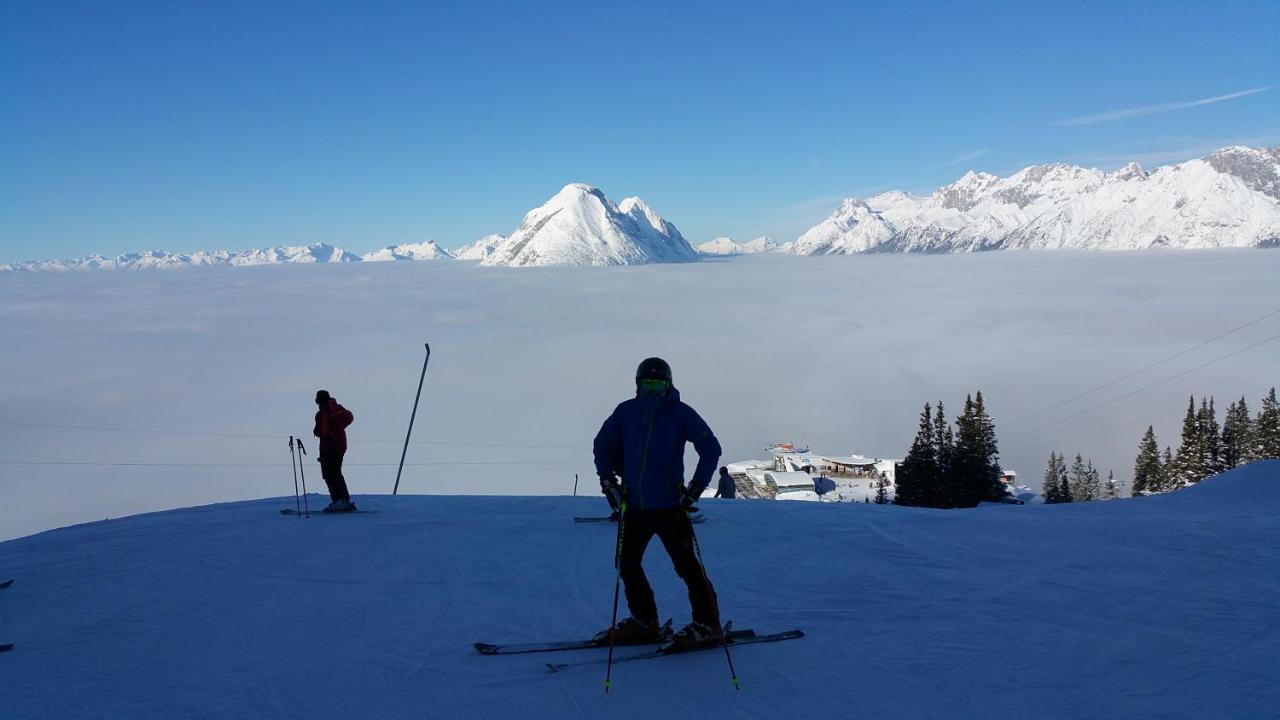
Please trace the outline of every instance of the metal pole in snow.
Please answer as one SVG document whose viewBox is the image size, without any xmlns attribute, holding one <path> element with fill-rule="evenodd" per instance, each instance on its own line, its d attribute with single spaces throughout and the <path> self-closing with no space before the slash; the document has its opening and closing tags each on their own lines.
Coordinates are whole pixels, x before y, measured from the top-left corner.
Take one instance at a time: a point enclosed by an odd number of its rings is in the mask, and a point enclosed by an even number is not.
<svg viewBox="0 0 1280 720">
<path fill-rule="evenodd" d="M 301 438 L 297 438 L 296 442 L 299 454 L 298 459 L 299 468 L 301 472 L 302 484 L 302 499 L 305 516 L 309 518 L 309 509 L 307 497 L 307 492 L 305 482 L 305 462 L 302 458 L 307 454 L 303 445 Z"/>
<path fill-rule="evenodd" d="M 578 485 L 578 480 L 579 478 L 577 473 L 575 473 L 574 476 L 575 477 L 574 490 L 573 494 L 575 498 L 576 496 Z"/>
<path fill-rule="evenodd" d="M 426 355 L 423 366 L 413 408 L 404 446 L 403 448 L 395 483 L 393 490 L 393 496 L 398 493 L 398 488 L 410 438 L 419 402 L 421 392 L 431 352 L 429 343 L 424 343 L 426 351 Z"/>
<path fill-rule="evenodd" d="M 298 479 L 296 455 L 294 449 L 294 438 L 291 434 L 289 437 L 289 446 L 291 458 L 291 463 L 293 467 L 293 476 L 295 487 L 295 498 L 296 510 L 301 519 L 301 503 L 298 486 Z"/>
</svg>

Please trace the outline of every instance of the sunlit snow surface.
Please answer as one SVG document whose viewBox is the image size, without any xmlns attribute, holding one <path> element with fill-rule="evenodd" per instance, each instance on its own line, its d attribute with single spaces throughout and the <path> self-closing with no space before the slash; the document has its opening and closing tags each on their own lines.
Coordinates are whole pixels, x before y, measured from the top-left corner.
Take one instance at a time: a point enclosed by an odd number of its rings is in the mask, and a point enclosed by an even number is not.
<svg viewBox="0 0 1280 720">
<path fill-rule="evenodd" d="M 1014 421 L 1280 308 L 1280 252 L 1242 250 L 1094 254 L 1014 253 L 943 256 L 798 257 L 769 254 L 685 264 L 611 268 L 505 269 L 446 262 L 207 268 L 148 273 L 4 274 L 0 287 L 0 421 L 264 437 L 145 434 L 0 425 L 0 538 L 10 538 L 66 524 L 209 502 L 292 494 L 287 435 L 310 437 L 313 392 L 323 386 L 356 414 L 346 474 L 355 493 L 390 492 L 427 340 L 433 347 L 414 438 L 405 470 L 401 490 L 413 493 L 568 494 L 578 472 L 584 493 L 595 489 L 589 444 L 605 415 L 630 393 L 637 361 L 655 353 L 670 360 L 682 395 L 716 429 L 728 461 L 760 457 L 767 443 L 790 439 L 827 454 L 902 457 L 913 437 L 921 404 L 941 398 L 954 418 L 967 392 L 981 388 L 996 422 L 1004 464 L 1036 486 L 1050 451 L 1082 454 L 1127 481 L 1141 433 L 1153 422 L 1161 444 L 1174 444 L 1188 395 L 1214 394 L 1220 410 L 1244 394 L 1254 409 L 1268 386 L 1280 383 L 1280 341 L 1273 341 L 1087 415 L 1040 430 L 1040 426 L 1279 334 L 1278 315 L 1069 406 L 1018 423 Z M 322 488 L 311 443 L 307 484 Z M 24 465 L 14 461 L 146 465 Z"/>
<path fill-rule="evenodd" d="M 379 514 L 299 519 L 277 514 L 293 497 L 209 506 L 77 526 L 0 544 L 0 567 L 17 582 L 0 595 L 0 638 L 17 646 L 0 657 L 0 694 L 5 718 L 111 717 L 380 718 L 1148 718 L 1264 718 L 1280 706 L 1275 670 L 1280 664 L 1280 462 L 1247 467 L 1173 496 L 1065 506 L 991 506 L 969 511 L 938 511 L 867 505 L 708 500 L 698 536 L 724 612 L 738 626 L 767 631 L 801 627 L 809 636 L 788 643 L 737 648 L 732 654 L 743 689 L 733 690 L 723 652 L 619 665 L 606 698 L 601 667 L 550 675 L 542 663 L 604 656 L 603 651 L 481 658 L 470 647 L 476 641 L 531 642 L 584 636 L 608 625 L 612 600 L 614 527 L 572 523 L 571 516 L 603 511 L 602 500 L 582 498 L 371 496 L 356 499 Z M 646 560 L 662 613 L 687 621 L 687 600 L 657 542 Z"/>
</svg>

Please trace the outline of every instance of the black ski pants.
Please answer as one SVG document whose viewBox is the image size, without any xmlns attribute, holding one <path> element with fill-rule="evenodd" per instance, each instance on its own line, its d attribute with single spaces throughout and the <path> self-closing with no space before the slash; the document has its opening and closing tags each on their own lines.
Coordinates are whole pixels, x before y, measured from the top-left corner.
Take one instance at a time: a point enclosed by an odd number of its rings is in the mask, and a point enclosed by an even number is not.
<svg viewBox="0 0 1280 720">
<path fill-rule="evenodd" d="M 625 587 L 626 600 L 632 617 L 643 622 L 657 622 L 659 618 L 653 592 L 642 567 L 642 559 L 650 540 L 657 534 L 671 559 L 677 574 L 686 584 L 694 621 L 712 627 L 718 626 L 715 592 L 695 553 L 692 525 L 685 510 L 677 508 L 670 510 L 643 511 L 628 509 L 622 519 L 622 540 L 620 574 Z"/>
<path fill-rule="evenodd" d="M 342 471 L 343 453 L 321 453 L 319 460 L 321 467 L 322 476 L 328 488 L 332 501 L 349 500 L 350 496 Z"/>
</svg>

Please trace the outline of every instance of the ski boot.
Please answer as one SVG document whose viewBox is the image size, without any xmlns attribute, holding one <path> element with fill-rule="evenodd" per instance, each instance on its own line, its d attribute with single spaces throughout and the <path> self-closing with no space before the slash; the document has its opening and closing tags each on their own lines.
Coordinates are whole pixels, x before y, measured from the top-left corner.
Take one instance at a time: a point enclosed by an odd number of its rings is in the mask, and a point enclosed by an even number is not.
<svg viewBox="0 0 1280 720">
<path fill-rule="evenodd" d="M 612 641 L 615 645 L 636 644 L 660 641 L 664 636 L 664 629 L 657 621 L 645 622 L 629 617 L 618 623 Z M 610 642 L 610 629 L 605 629 L 596 634 L 592 639 L 594 643 L 607 646 Z"/>
<path fill-rule="evenodd" d="M 323 512 L 328 513 L 349 512 L 353 512 L 357 509 L 354 503 L 349 499 L 333 500 L 329 505 L 324 508 Z"/>
<path fill-rule="evenodd" d="M 723 640 L 723 633 L 715 627 L 695 622 L 691 622 L 672 636 L 660 649 L 663 653 L 675 653 L 718 644 Z"/>
</svg>

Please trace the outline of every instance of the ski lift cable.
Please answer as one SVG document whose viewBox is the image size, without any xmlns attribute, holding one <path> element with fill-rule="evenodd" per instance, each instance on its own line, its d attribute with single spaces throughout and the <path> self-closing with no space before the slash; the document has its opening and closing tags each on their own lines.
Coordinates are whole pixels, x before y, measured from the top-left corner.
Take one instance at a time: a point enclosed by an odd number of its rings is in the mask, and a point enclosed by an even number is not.
<svg viewBox="0 0 1280 720">
<path fill-rule="evenodd" d="M 277 468 L 279 464 L 261 463 L 200 463 L 130 462 L 78 461 L 44 461 L 0 460 L 0 465 L 43 466 L 84 466 L 107 467 L 157 467 L 180 468 Z M 543 465 L 577 465 L 580 461 L 441 461 L 439 462 L 406 462 L 405 466 L 480 466 Z M 396 466 L 398 463 L 344 463 L 344 467 L 377 467 Z"/>
<path fill-rule="evenodd" d="M 77 430 L 179 436 L 279 440 L 281 436 L 264 434 L 209 432 L 111 427 L 105 426 L 38 423 L 0 420 L 0 425 L 68 430 Z M 494 443 L 467 441 L 411 441 L 411 445 L 485 447 L 501 447 L 535 449 L 553 449 L 586 450 L 585 446 L 521 443 Z M 401 443 L 401 440 L 378 439 L 360 439 L 350 439 L 350 443 Z"/>
<path fill-rule="evenodd" d="M 1280 315 L 1280 307 L 1262 316 L 1217 335 L 1118 378 L 1088 390 L 1056 404 L 1011 421 L 1009 426 L 1016 426 L 1030 419 L 1059 408 L 1117 384 L 1187 354 L 1276 315 Z"/>
<path fill-rule="evenodd" d="M 1212 383 L 1223 383 L 1236 378 L 1253 374 L 1270 368 L 1280 364 L 1280 360 L 1274 360 L 1262 365 L 1214 379 Z M 1133 414 L 1135 410 L 1154 408 L 1155 403 L 1149 402 L 1128 410 L 1124 410 L 1103 415 L 1099 420 L 1103 421 L 1129 419 Z M 1098 424 L 1091 424 L 1088 429 L 1097 430 L 1108 426 Z M 1020 437 L 1023 435 L 1014 435 L 1011 437 Z"/>
<path fill-rule="evenodd" d="M 1265 339 L 1221 356 L 1138 389 L 1110 400 L 1037 427 L 1014 434 L 1012 437 L 1022 437 L 1034 432 L 1054 426 L 1100 409 L 1191 373 L 1240 354 L 1280 338 L 1280 333 Z"/>
</svg>

